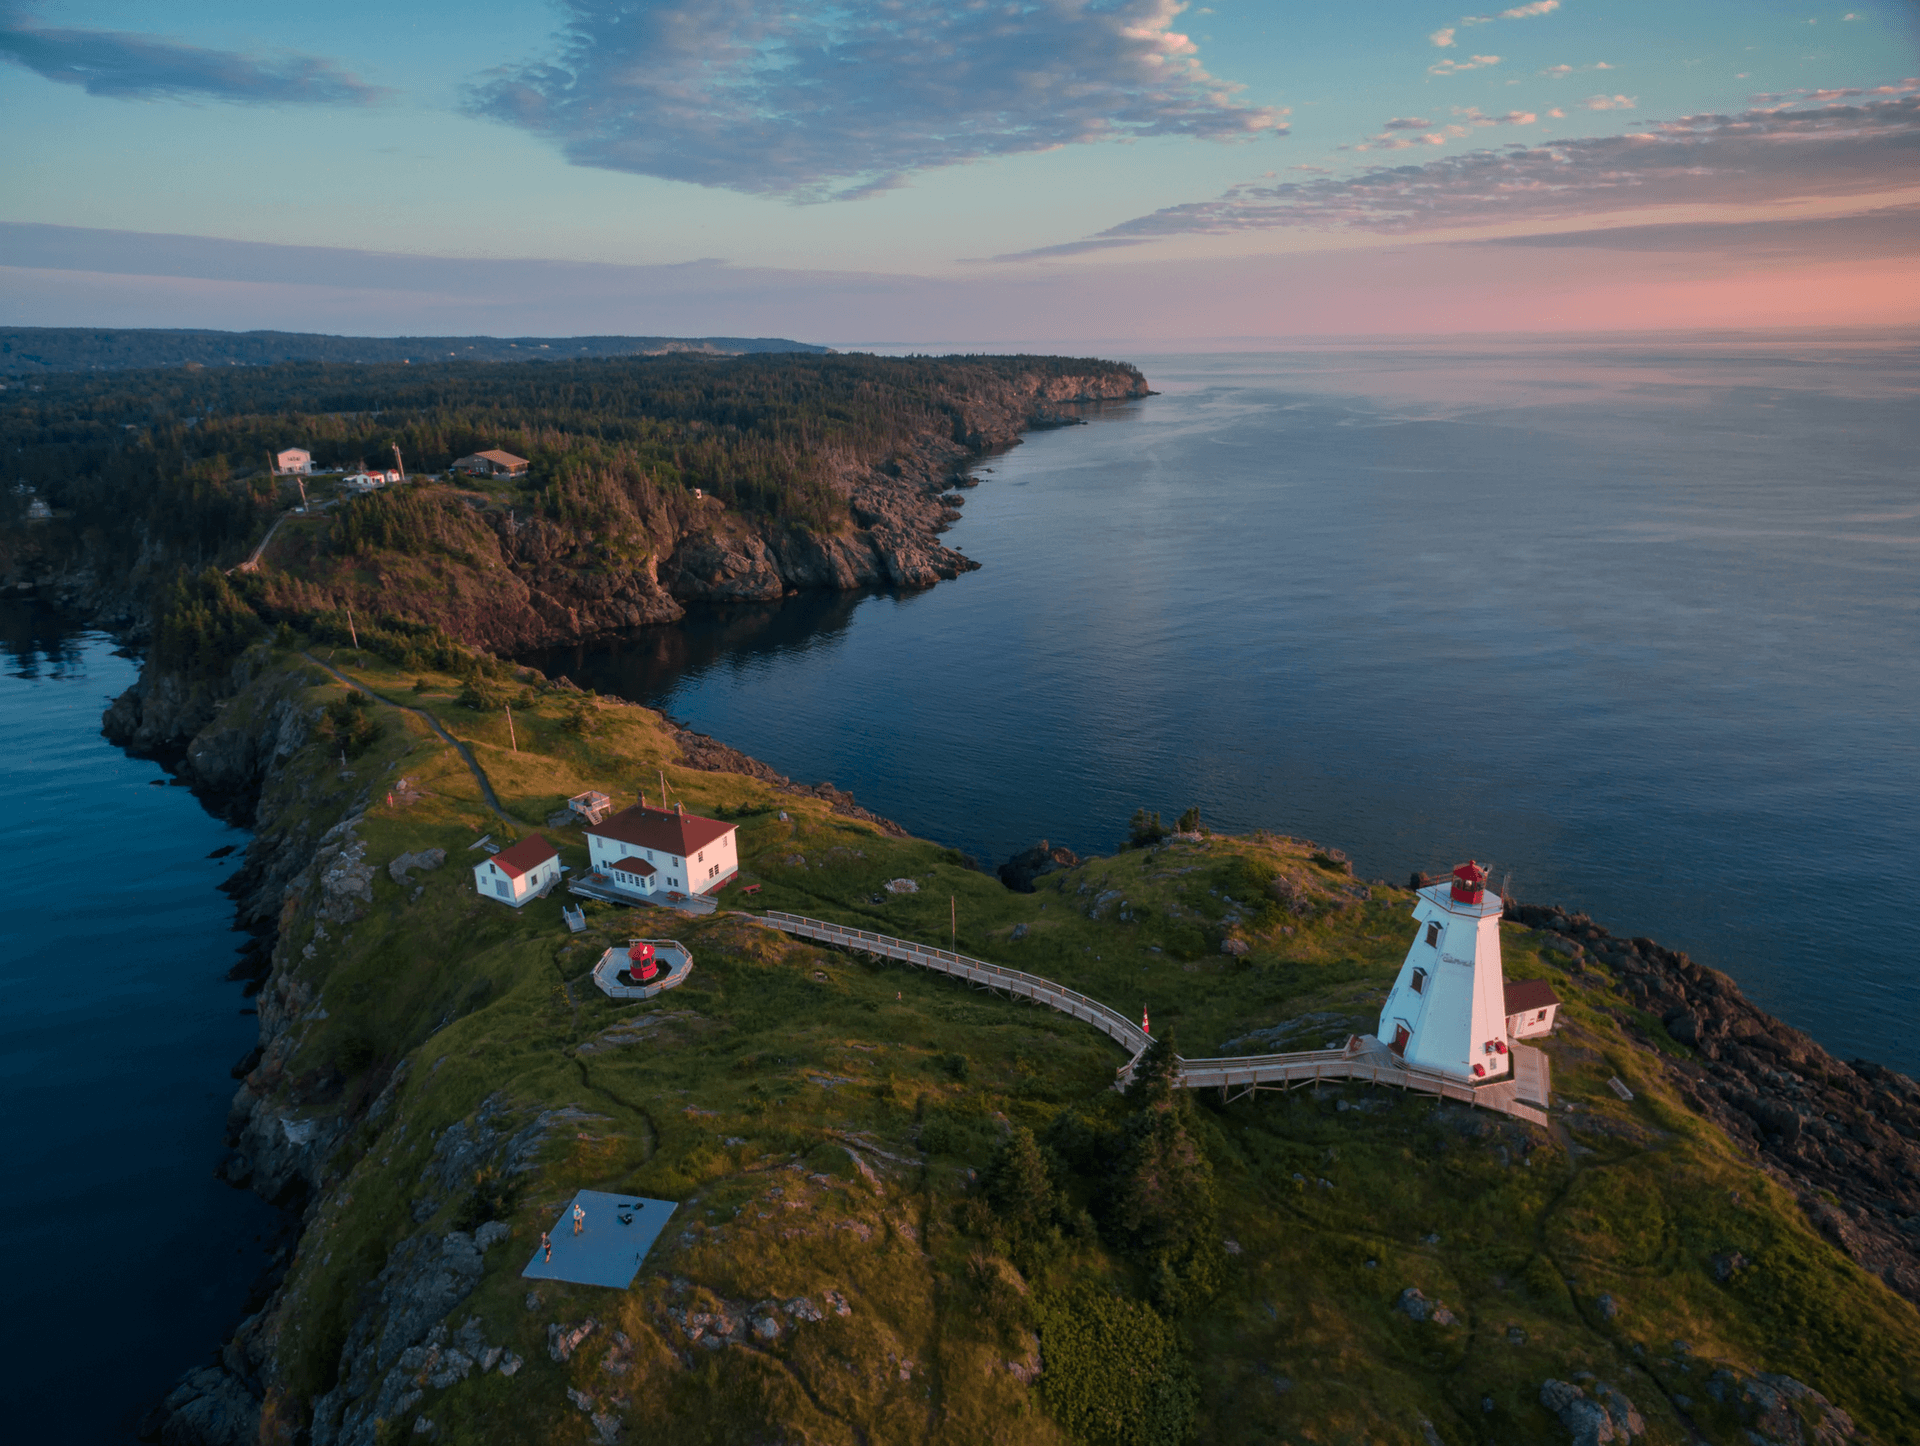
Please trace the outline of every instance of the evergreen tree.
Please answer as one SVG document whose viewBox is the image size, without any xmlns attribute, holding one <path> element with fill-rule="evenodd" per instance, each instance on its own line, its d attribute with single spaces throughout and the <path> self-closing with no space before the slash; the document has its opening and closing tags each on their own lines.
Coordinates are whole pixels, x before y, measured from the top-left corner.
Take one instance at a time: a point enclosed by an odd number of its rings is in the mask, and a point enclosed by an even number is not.
<svg viewBox="0 0 1920 1446">
<path fill-rule="evenodd" d="M 1012 1238 L 1032 1240 L 1043 1235 L 1051 1228 L 1056 1213 L 1057 1195 L 1048 1163 L 1031 1130 L 1023 1126 L 1013 1130 L 1000 1144 L 984 1175 L 985 1194 Z"/>
<path fill-rule="evenodd" d="M 1152 813 L 1140 807 L 1130 819 L 1128 848 L 1149 847 L 1159 842 L 1168 835 L 1157 810 Z"/>
</svg>

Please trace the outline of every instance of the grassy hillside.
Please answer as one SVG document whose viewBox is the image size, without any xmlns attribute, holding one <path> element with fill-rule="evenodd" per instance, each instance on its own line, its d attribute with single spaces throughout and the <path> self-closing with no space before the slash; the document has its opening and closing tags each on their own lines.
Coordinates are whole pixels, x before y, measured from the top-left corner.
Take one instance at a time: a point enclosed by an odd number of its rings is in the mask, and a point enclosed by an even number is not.
<svg viewBox="0 0 1920 1446">
<path fill-rule="evenodd" d="M 1616 980 L 1503 927 L 1508 976 L 1549 979 L 1567 1004 L 1551 1041 L 1556 1099 L 1551 1133 L 1414 1096 L 1344 1085 L 1223 1103 L 1112 1089 L 1119 1050 L 1078 1022 L 935 977 L 785 939 L 740 911 L 774 907 L 945 945 L 1047 976 L 1152 1020 L 1189 1055 L 1314 1047 L 1372 1023 L 1409 937 L 1410 894 L 1354 880 L 1337 859 L 1282 836 L 1211 837 L 1091 860 L 1014 894 L 935 843 L 901 838 L 741 775 L 690 770 L 657 714 L 520 679 L 513 717 L 461 707 L 460 680 L 337 651 L 331 661 L 383 697 L 429 711 L 473 750 L 510 819 L 492 814 L 463 762 L 413 714 L 375 705 L 359 720 L 338 683 L 289 652 L 227 710 L 237 729 L 297 670 L 301 708 L 335 710 L 269 783 L 261 838 L 324 830 L 357 805 L 372 893 L 343 914 L 315 872 L 289 895 L 262 1017 L 288 1021 L 245 1087 L 255 1117 L 328 1139 L 298 1256 L 275 1303 L 241 1335 L 267 1391 L 266 1440 L 349 1397 L 387 1405 L 367 1439 L 445 1441 L 1554 1441 L 1568 1436 L 1541 1396 L 1549 1379 L 1630 1397 L 1650 1442 L 1788 1440 L 1786 1417 L 1838 1433 L 1832 1410 L 1759 1380 L 1770 1372 L 1812 1387 L 1878 1442 L 1920 1440 L 1920 1316 L 1812 1231 L 1791 1198 L 1684 1103 L 1671 1072 L 1689 1053 L 1629 1005 Z M 569 935 L 557 895 L 516 912 L 475 894 L 469 844 L 541 831 L 578 868 L 583 836 L 541 822 L 582 787 L 657 798 L 662 774 L 677 800 L 739 823 L 742 873 L 711 920 L 588 904 L 589 932 Z M 678 1210 L 629 1291 L 528 1283 L 518 1274 L 572 1192 L 585 1187 L 678 1201 Z M 684 940 L 697 962 L 687 986 L 639 1006 L 606 1000 L 587 976 L 600 951 L 633 933 Z M 482 1252 L 472 1291 L 436 1315 L 427 1286 L 402 1325 L 404 1260 L 493 1219 L 511 1234 Z M 514 1373 L 446 1365 L 461 1339 L 525 1362 Z M 446 866 L 396 882 L 389 859 L 444 848 Z"/>
</svg>

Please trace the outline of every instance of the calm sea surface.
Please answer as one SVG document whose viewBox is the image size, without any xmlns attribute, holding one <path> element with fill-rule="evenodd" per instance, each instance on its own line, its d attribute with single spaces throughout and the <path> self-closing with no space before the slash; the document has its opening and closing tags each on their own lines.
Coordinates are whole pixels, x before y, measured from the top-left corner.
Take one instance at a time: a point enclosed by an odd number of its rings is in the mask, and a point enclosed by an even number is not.
<svg viewBox="0 0 1920 1446">
<path fill-rule="evenodd" d="M 665 710 L 803 780 L 829 779 L 910 828 L 996 862 L 1043 836 L 1085 852 L 1111 850 L 1136 806 L 1172 814 L 1192 803 L 1218 829 L 1267 827 L 1346 848 L 1362 874 L 1396 879 L 1477 856 L 1520 898 L 1582 907 L 1616 930 L 1656 937 L 1736 976 L 1755 999 L 1836 1049 L 1920 1073 L 1920 983 L 1912 943 L 1920 901 L 1920 348 L 1731 342 L 1137 357 L 1160 396 L 1090 412 L 1090 425 L 1041 434 L 986 464 L 949 539 L 986 567 L 916 596 L 805 597 L 765 608 L 701 609 L 679 625 L 529 661 Z"/>
<path fill-rule="evenodd" d="M 210 817 L 185 789 L 149 786 L 165 777 L 156 765 L 129 759 L 98 735 L 106 701 L 133 681 L 136 668 L 99 635 L 75 633 L 21 605 L 0 603 L 0 804 L 9 826 L 13 896 L 0 915 L 0 1099 L 0 1234 L 8 1260 L 0 1332 L 0 1421 L 14 1441 L 132 1442 L 136 1419 L 188 1368 L 207 1360 L 239 1319 L 275 1218 L 264 1204 L 215 1180 L 233 1062 L 253 1045 L 256 1024 L 238 985 L 222 979 L 237 955 L 231 903 L 215 888 L 236 863 L 205 856 L 247 837 Z"/>
</svg>

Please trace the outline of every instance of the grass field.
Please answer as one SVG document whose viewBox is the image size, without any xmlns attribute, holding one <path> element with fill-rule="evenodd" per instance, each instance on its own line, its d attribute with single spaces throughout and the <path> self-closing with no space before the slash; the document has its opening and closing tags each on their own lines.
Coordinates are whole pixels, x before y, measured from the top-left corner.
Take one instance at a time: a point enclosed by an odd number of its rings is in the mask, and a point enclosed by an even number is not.
<svg viewBox="0 0 1920 1446">
<path fill-rule="evenodd" d="M 687 770 L 657 714 L 594 698 L 575 732 L 576 696 L 529 679 L 511 718 L 459 707 L 459 679 L 400 672 L 339 648 L 330 661 L 387 700 L 428 710 L 474 751 L 512 822 L 493 817 L 462 760 L 414 716 L 377 708 L 378 734 L 348 765 L 312 744 L 271 785 L 267 811 L 324 825 L 361 793 L 374 903 L 351 925 L 320 924 L 309 898 L 289 903 L 275 988 L 304 1002 L 271 1090 L 287 1114 L 350 1116 L 276 1322 L 276 1409 L 288 1414 L 334 1385 L 341 1349 L 395 1243 L 498 1213 L 514 1230 L 450 1325 L 473 1315 L 528 1363 L 512 1380 L 485 1373 L 425 1396 L 382 1432 L 410 1440 L 417 1417 L 450 1442 L 599 1440 L 594 1415 L 621 1421 L 633 1441 L 1061 1441 L 1059 1401 L 1028 1379 L 1045 1306 L 1088 1284 L 1138 1302 L 1152 1293 L 1139 1266 L 1097 1229 L 1063 1227 L 1045 1250 L 1019 1248 L 981 1205 L 980 1177 L 1010 1129 L 1046 1134 L 1064 1112 L 1119 1121 L 1118 1049 L 1086 1025 L 919 972 L 797 943 L 744 918 L 742 907 L 785 909 L 946 946 L 1035 972 L 1152 1020 L 1189 1055 L 1311 1047 L 1372 1025 L 1411 935 L 1406 891 L 1361 883 L 1282 836 L 1216 837 L 1087 861 L 1016 894 L 934 842 L 899 838 L 743 776 Z M 1652 1442 L 1745 1441 L 1742 1413 L 1708 1389 L 1714 1371 L 1787 1373 L 1826 1394 L 1878 1442 L 1920 1440 L 1920 1318 L 1812 1231 L 1791 1200 L 1682 1103 L 1667 1062 L 1686 1053 L 1632 1012 L 1608 975 L 1568 971 L 1510 924 L 1502 933 L 1508 977 L 1549 979 L 1566 1003 L 1553 1039 L 1554 1130 L 1359 1085 L 1196 1104 L 1189 1118 L 1215 1175 L 1223 1283 L 1172 1319 L 1198 1391 L 1192 1430 L 1199 1441 L 1396 1442 L 1565 1439 L 1538 1399 L 1542 1381 L 1589 1371 L 1632 1397 Z M 576 869 L 587 861 L 583 835 L 542 821 L 582 788 L 658 798 L 662 776 L 675 801 L 739 824 L 741 873 L 710 920 L 587 903 L 588 932 L 570 936 L 556 895 L 514 911 L 475 893 L 470 844 L 542 832 Z M 582 1187 L 675 1200 L 679 1210 L 627 1292 L 526 1282 L 517 1273 L 565 1200 Z M 436 1142 L 492 1101 L 515 1126 L 569 1106 L 506 1202 L 435 1176 Z M 684 940 L 696 960 L 688 985 L 639 1006 L 606 1000 L 586 976 L 603 949 L 632 932 Z M 821 1320 L 778 1313 L 779 1333 L 710 1351 L 690 1343 L 668 1311 L 719 1314 L 805 1298 Z M 446 867 L 396 884 L 384 861 L 429 846 L 447 850 Z M 555 1361 L 547 1329 L 593 1316 L 592 1347 Z M 1409 1285 L 1450 1309 L 1458 1323 L 1417 1322 L 1394 1306 Z M 1098 1188 L 1068 1180 L 1068 1205 L 1099 1214 Z M 1723 1284 L 1712 1257 L 1735 1249 L 1753 1263 Z M 342 697 L 340 685 L 309 668 L 313 704 Z M 404 1062 L 387 1109 L 366 1108 Z M 386 804 L 402 777 L 423 796 Z"/>
</svg>

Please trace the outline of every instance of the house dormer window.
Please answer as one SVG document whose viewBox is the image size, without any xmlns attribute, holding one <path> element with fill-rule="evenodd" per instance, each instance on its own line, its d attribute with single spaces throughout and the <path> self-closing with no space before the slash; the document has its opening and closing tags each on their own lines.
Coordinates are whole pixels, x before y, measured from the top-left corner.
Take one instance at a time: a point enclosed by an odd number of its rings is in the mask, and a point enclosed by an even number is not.
<svg viewBox="0 0 1920 1446">
<path fill-rule="evenodd" d="M 1422 968 L 1416 968 L 1411 975 L 1410 983 L 1413 991 L 1417 994 L 1423 994 L 1425 985 L 1428 978 L 1428 972 Z"/>
<path fill-rule="evenodd" d="M 1428 924 L 1426 942 L 1429 947 L 1438 947 L 1442 932 L 1441 927 L 1436 921 Z"/>
</svg>

